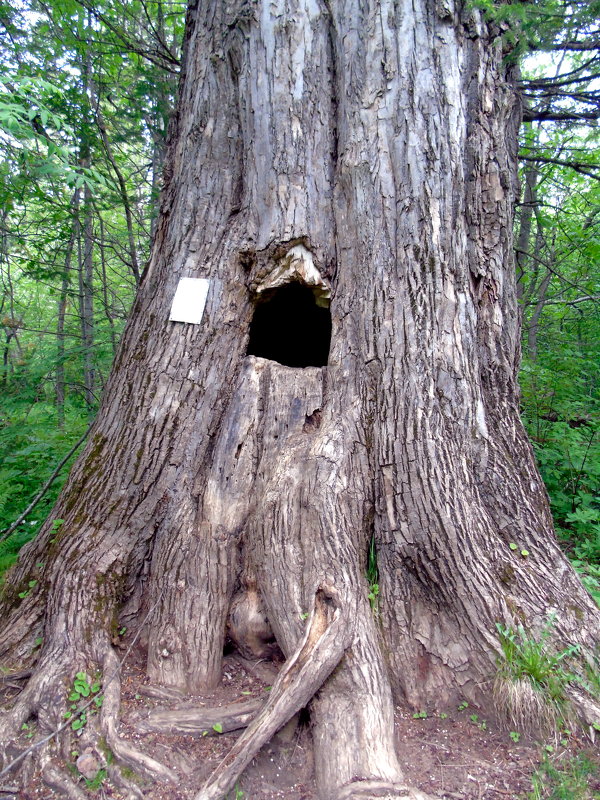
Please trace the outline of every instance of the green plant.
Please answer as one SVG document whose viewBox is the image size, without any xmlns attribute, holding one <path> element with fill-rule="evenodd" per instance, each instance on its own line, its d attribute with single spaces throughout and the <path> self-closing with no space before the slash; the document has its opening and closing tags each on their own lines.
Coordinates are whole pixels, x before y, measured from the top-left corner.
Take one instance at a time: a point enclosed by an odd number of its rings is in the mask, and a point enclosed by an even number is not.
<svg viewBox="0 0 600 800">
<path fill-rule="evenodd" d="M 101 787 L 107 776 L 107 772 L 105 768 L 100 768 L 93 779 L 84 779 L 86 788 L 92 791 L 98 790 Z"/>
<path fill-rule="evenodd" d="M 469 706 L 469 704 L 467 701 L 463 701 L 458 705 L 457 709 L 458 711 L 462 711 L 466 710 Z"/>
<path fill-rule="evenodd" d="M 573 756 L 560 764 L 545 753 L 542 762 L 532 776 L 532 792 L 528 793 L 527 800 L 586 800 L 597 795 L 592 794 L 593 789 L 591 783 L 598 773 L 598 767 L 583 755 Z"/>
<path fill-rule="evenodd" d="M 565 668 L 570 659 L 579 654 L 579 646 L 569 646 L 560 651 L 554 649 L 550 638 L 555 617 L 551 616 L 544 625 L 538 638 L 528 633 L 521 624 L 516 629 L 497 624 L 502 656 L 498 660 L 498 671 L 494 687 L 494 696 L 498 709 L 505 714 L 510 724 L 517 728 L 529 731 L 545 731 L 568 719 L 570 714 L 567 692 L 568 684 L 576 679 L 576 675 Z"/>
<path fill-rule="evenodd" d="M 521 735 L 519 732 L 515 731 L 510 731 L 509 734 L 510 737 L 514 743 L 518 743 L 520 741 Z"/>
<path fill-rule="evenodd" d="M 65 720 L 72 720 L 71 727 L 73 731 L 80 731 L 86 725 L 88 716 L 96 714 L 98 710 L 102 705 L 103 699 L 103 695 L 99 694 L 101 684 L 97 681 L 90 683 L 88 676 L 85 672 L 81 671 L 76 673 L 71 690 L 67 698 L 70 703 L 70 710 L 63 715 Z M 91 704 L 88 698 L 92 698 Z"/>
<path fill-rule="evenodd" d="M 441 712 L 439 715 L 440 719 L 445 720 L 443 719 L 447 719 L 448 715 L 446 712 Z"/>
<path fill-rule="evenodd" d="M 18 593 L 18 597 L 22 599 L 26 598 L 31 592 L 32 589 L 37 585 L 38 581 L 34 579 L 35 580 L 30 580 L 28 583 L 28 589 Z"/>
<path fill-rule="evenodd" d="M 426 719 L 428 715 L 426 711 L 425 710 L 421 710 L 421 711 L 413 713 L 413 719 Z"/>
<path fill-rule="evenodd" d="M 25 722 L 21 725 L 21 729 L 24 733 L 25 738 L 29 739 L 33 738 L 35 731 L 33 726 Z"/>
<path fill-rule="evenodd" d="M 375 538 L 373 535 L 370 541 L 367 559 L 367 563 L 366 576 L 369 589 L 367 596 L 372 610 L 375 616 L 378 616 L 379 591 L 379 576 L 375 544 Z"/>
<path fill-rule="evenodd" d="M 483 731 L 487 731 L 487 722 L 484 720 L 480 720 L 477 714 L 473 714 L 469 716 L 471 721 L 474 724 Z"/>
</svg>

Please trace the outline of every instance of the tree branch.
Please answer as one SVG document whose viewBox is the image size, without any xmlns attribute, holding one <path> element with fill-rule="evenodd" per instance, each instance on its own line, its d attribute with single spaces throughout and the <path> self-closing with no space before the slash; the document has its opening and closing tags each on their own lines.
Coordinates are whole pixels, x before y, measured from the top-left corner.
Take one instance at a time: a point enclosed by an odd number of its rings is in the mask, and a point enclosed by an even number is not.
<svg viewBox="0 0 600 800">
<path fill-rule="evenodd" d="M 600 181 L 600 173 L 591 172 L 588 170 L 600 170 L 600 165 L 588 164 L 572 161 L 565 161 L 553 158 L 541 156 L 524 156 L 519 156 L 520 160 L 527 162 L 553 164 L 570 168 L 579 173 Z"/>
</svg>

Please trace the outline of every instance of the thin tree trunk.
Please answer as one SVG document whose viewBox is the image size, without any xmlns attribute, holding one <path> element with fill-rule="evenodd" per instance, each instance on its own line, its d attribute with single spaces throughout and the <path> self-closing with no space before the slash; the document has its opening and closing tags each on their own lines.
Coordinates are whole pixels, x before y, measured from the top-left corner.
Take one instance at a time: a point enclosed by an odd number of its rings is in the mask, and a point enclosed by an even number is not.
<svg viewBox="0 0 600 800">
<path fill-rule="evenodd" d="M 100 234 L 100 248 L 99 246 L 102 274 L 102 292 L 105 315 L 109 325 L 111 345 L 111 349 L 114 357 L 116 351 L 117 341 L 114 319 L 112 311 L 112 305 L 108 293 L 109 288 L 106 267 L 105 247 L 104 222 L 101 213 L 98 213 L 98 219 Z"/>
<path fill-rule="evenodd" d="M 100 107 L 100 99 L 96 95 L 95 102 L 95 111 L 97 126 L 100 133 L 106 155 L 117 179 L 123 209 L 125 214 L 128 238 L 130 267 L 137 286 L 139 285 L 140 279 L 140 273 L 137 255 L 134 232 L 133 218 L 130 201 L 124 176 L 114 156 Z"/>
<path fill-rule="evenodd" d="M 540 320 L 546 303 L 548 290 L 553 274 L 549 269 L 542 280 L 538 289 L 537 298 L 534 309 L 527 323 L 527 355 L 532 362 L 537 361 L 538 349 L 538 333 Z"/>
<path fill-rule="evenodd" d="M 82 233 L 83 243 L 80 239 L 78 268 L 79 286 L 79 307 L 83 361 L 84 383 L 84 395 L 89 414 L 96 406 L 94 355 L 94 296 L 93 273 L 93 247 L 94 243 L 93 222 L 93 211 L 91 191 L 86 183 L 84 188 L 83 203 L 83 228 Z"/>
<path fill-rule="evenodd" d="M 516 247 L 517 275 L 517 298 L 522 300 L 524 283 L 527 272 L 529 250 L 531 237 L 532 220 L 534 216 L 536 200 L 536 189 L 539 173 L 536 167 L 528 164 L 525 170 L 525 186 L 520 213 L 519 230 Z"/>
<path fill-rule="evenodd" d="M 72 216 L 71 234 L 67 245 L 57 312 L 57 353 L 55 391 L 55 400 L 57 412 L 57 424 L 60 430 L 64 429 L 65 415 L 65 326 L 65 318 L 69 292 L 71 263 L 74 246 L 79 234 L 79 216 L 80 190 L 76 189 L 71 202 Z"/>
</svg>

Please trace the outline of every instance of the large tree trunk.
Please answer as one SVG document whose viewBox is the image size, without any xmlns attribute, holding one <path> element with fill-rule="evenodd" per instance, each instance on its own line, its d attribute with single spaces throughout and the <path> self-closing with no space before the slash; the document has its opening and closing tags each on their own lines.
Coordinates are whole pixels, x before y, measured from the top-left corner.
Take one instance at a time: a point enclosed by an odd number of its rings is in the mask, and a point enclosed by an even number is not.
<svg viewBox="0 0 600 800">
<path fill-rule="evenodd" d="M 228 613 L 240 647 L 260 649 L 256 636 L 244 636 L 263 612 L 287 661 L 266 705 L 198 798 L 221 797 L 262 742 L 312 697 L 317 779 L 323 798 L 407 797 L 393 745 L 392 695 L 419 707 L 442 705 L 458 695 L 486 702 L 498 647 L 495 623 L 539 625 L 556 609 L 555 634 L 591 652 L 598 638 L 598 611 L 557 547 L 544 490 L 519 418 L 517 379 L 519 340 L 511 230 L 516 184 L 516 134 L 521 113 L 499 40 L 474 11 L 450 0 L 265 2 L 202 2 L 189 8 L 184 70 L 154 248 L 92 436 L 51 518 L 64 520 L 58 532 L 50 526 L 27 548 L 7 590 L 0 646 L 8 657 L 25 660 L 43 627 L 44 645 L 32 678 L 4 723 L 5 734 L 34 710 L 49 725 L 60 713 L 64 681 L 86 662 L 109 669 L 114 660 L 110 639 L 117 618 L 143 630 L 151 680 L 194 692 L 218 683 Z M 321 305 L 331 296 L 331 344 L 327 366 L 291 367 L 247 352 L 253 311 L 285 275 L 311 286 Z M 205 316 L 199 325 L 168 321 L 171 302 L 182 275 L 210 279 Z M 373 536 L 381 581 L 378 617 L 370 609 L 364 569 Z M 168 774 L 118 745 L 114 723 L 115 699 L 103 716 L 113 750 L 149 772 Z M 17 595 L 34 577 L 39 582 L 23 600 Z M 298 337 L 311 340 L 314 333 L 300 323 Z"/>
</svg>

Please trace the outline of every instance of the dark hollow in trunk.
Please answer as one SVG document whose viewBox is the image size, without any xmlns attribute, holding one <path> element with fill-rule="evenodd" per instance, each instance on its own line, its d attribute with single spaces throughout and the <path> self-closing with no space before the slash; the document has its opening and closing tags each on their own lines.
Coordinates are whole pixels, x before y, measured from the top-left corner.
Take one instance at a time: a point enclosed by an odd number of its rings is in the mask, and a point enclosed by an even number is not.
<svg viewBox="0 0 600 800">
<path fill-rule="evenodd" d="M 331 334 L 331 316 L 329 308 L 319 307 L 312 291 L 298 282 L 293 282 L 265 293 L 256 306 L 250 327 L 247 355 L 258 356 L 275 361 L 283 365 L 297 368 L 326 366 L 329 353 Z"/>
</svg>

